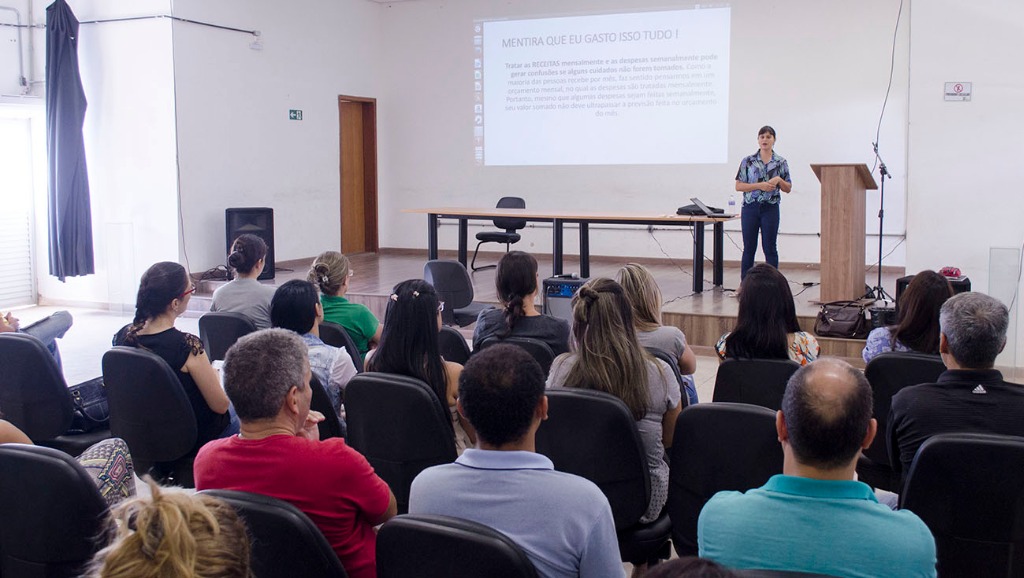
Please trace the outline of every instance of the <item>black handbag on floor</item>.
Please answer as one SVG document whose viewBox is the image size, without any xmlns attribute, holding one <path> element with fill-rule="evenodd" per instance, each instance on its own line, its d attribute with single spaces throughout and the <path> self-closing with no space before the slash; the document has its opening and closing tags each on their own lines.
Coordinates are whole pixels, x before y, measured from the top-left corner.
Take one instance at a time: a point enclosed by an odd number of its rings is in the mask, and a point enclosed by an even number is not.
<svg viewBox="0 0 1024 578">
<path fill-rule="evenodd" d="M 109 427 L 109 408 L 106 389 L 102 377 L 99 377 L 69 388 L 74 408 L 72 426 L 67 433 L 72 434 L 87 433 Z"/>
<path fill-rule="evenodd" d="M 815 334 L 822 337 L 828 337 L 852 339 L 865 339 L 871 328 L 865 313 L 867 308 L 858 301 L 835 301 L 822 304 L 815 323 L 814 330 Z"/>
</svg>

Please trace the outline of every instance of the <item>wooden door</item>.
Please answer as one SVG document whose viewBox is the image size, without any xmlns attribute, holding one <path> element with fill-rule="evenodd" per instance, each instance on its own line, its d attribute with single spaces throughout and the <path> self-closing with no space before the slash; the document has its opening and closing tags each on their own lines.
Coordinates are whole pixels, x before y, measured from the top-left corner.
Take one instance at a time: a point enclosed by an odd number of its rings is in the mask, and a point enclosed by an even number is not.
<svg viewBox="0 0 1024 578">
<path fill-rule="evenodd" d="M 376 252 L 378 248 L 377 213 L 377 192 L 375 100 L 357 97 L 339 96 L 340 176 L 341 224 L 341 252 L 346 253 Z"/>
</svg>

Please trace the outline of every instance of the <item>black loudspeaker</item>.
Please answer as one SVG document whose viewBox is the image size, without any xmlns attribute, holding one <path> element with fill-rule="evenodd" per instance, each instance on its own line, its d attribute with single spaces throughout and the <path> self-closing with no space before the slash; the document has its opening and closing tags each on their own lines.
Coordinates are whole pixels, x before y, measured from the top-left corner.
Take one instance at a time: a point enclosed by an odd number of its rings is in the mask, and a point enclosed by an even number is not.
<svg viewBox="0 0 1024 578">
<path fill-rule="evenodd" d="M 896 301 L 895 308 L 897 315 L 898 313 L 902 294 L 913 280 L 914 275 L 911 275 L 896 279 Z M 971 280 L 967 277 L 959 278 L 947 278 L 949 281 L 954 291 L 954 294 L 971 291 Z"/>
<path fill-rule="evenodd" d="M 567 275 L 548 278 L 543 280 L 543 299 L 544 313 L 567 321 L 572 324 L 572 309 L 571 300 L 580 287 L 588 280 Z"/>
<path fill-rule="evenodd" d="M 275 278 L 274 221 L 273 208 L 227 208 L 225 212 L 226 246 L 225 255 L 230 254 L 232 244 L 237 237 L 246 233 L 253 234 L 263 239 L 268 248 L 263 272 L 259 275 L 258 280 L 271 279 Z"/>
</svg>

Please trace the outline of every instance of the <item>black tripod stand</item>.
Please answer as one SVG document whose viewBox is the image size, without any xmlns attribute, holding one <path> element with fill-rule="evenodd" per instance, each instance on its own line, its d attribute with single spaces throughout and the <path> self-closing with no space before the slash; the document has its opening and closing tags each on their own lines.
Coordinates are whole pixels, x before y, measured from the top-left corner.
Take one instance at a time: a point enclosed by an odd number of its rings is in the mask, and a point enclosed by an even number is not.
<svg viewBox="0 0 1024 578">
<path fill-rule="evenodd" d="M 878 214 L 879 224 L 878 252 L 877 275 L 877 284 L 866 292 L 862 299 L 870 298 L 876 301 L 890 301 L 895 302 L 894 298 L 886 292 L 882 284 L 883 239 L 884 209 L 884 195 L 885 181 L 887 177 L 891 179 L 891 175 L 888 171 L 884 162 L 879 155 L 877 142 L 872 143 L 876 159 L 879 164 L 880 177 L 881 181 L 880 190 L 880 206 Z"/>
</svg>

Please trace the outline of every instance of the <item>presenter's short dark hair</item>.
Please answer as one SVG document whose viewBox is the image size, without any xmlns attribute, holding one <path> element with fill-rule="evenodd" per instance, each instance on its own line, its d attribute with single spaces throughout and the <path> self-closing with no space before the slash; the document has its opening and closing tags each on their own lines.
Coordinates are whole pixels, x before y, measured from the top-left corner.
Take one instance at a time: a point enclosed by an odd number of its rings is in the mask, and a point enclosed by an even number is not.
<svg viewBox="0 0 1024 578">
<path fill-rule="evenodd" d="M 776 134 L 775 129 L 768 125 L 765 125 L 759 130 L 758 135 L 759 136 L 766 133 L 771 134 L 772 138 L 776 138 Z"/>
<path fill-rule="evenodd" d="M 491 445 L 499 446 L 523 439 L 532 423 L 534 412 L 544 393 L 545 379 L 543 371 L 538 363 L 521 348 L 506 344 L 499 344 L 487 348 L 471 357 L 461 374 L 459 381 L 459 400 L 465 416 L 475 429 L 480 439 Z"/>
</svg>

